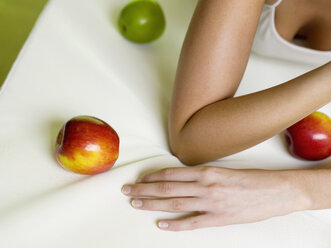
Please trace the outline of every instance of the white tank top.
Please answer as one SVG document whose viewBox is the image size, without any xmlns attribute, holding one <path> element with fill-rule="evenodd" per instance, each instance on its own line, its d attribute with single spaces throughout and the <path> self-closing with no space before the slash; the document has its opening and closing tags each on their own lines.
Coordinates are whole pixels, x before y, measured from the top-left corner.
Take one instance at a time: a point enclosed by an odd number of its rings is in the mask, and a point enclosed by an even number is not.
<svg viewBox="0 0 331 248">
<path fill-rule="evenodd" d="M 273 4 L 265 4 L 260 18 L 257 30 L 252 47 L 252 51 L 260 55 L 282 59 L 288 60 L 296 62 L 309 64 L 316 65 L 321 65 L 330 61 L 331 61 L 331 51 L 321 51 L 305 47 L 301 43 L 301 47 L 297 42 L 289 42 L 280 36 L 277 31 L 275 25 L 275 11 L 276 7 L 280 4 L 282 0 L 279 0 Z"/>
</svg>

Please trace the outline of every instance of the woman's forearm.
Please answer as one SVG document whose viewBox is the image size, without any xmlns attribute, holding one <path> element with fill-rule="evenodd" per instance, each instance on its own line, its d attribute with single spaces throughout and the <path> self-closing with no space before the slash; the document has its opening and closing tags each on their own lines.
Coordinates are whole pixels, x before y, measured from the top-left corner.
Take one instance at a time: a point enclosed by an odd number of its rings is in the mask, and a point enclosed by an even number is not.
<svg viewBox="0 0 331 248">
<path fill-rule="evenodd" d="M 243 96 L 221 100 L 206 106 L 198 111 L 190 118 L 177 136 L 175 154 L 186 164 L 197 164 L 213 160 L 241 151 L 257 144 L 275 135 L 324 105 L 330 102 L 331 98 L 331 62 L 283 84 L 258 92 Z"/>
<path fill-rule="evenodd" d="M 197 164 L 217 159 L 240 151 L 257 144 L 276 134 L 330 101 L 331 73 L 330 63 L 280 86 L 245 96 L 233 98 L 246 67 L 259 18 L 265 1 L 260 0 L 235 1 L 231 0 L 199 0 L 184 41 L 177 69 L 169 119 L 169 141 L 172 152 L 185 164 Z"/>
</svg>

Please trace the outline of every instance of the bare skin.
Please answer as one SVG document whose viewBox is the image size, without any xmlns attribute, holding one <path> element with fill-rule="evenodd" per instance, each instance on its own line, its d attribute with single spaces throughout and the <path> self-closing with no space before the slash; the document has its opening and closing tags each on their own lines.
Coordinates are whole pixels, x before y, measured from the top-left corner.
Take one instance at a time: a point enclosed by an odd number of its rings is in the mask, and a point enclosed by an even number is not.
<svg viewBox="0 0 331 248">
<path fill-rule="evenodd" d="M 251 147 L 275 135 L 331 101 L 331 66 L 330 62 L 314 70 L 275 87 L 240 97 L 233 97 L 239 85 L 246 67 L 264 0 L 235 1 L 231 0 L 199 0 L 193 16 L 182 49 L 178 65 L 169 119 L 169 139 L 172 152 L 186 165 L 196 165 L 224 157 Z M 136 184 L 123 186 L 123 192 L 136 200 L 132 202 L 134 207 L 144 210 L 197 213 L 193 216 L 177 220 L 164 220 L 158 224 L 161 229 L 174 231 L 187 230 L 206 227 L 252 222 L 301 210 L 331 208 L 331 169 L 285 171 L 239 170 L 199 166 L 197 167 L 168 169 L 152 173 L 139 180 Z M 331 10 L 331 2 L 324 0 L 284 0 L 276 9 L 276 28 L 283 38 L 290 41 L 296 35 L 305 36 L 313 49 L 331 50 L 331 28 L 331 18 L 326 10 Z M 244 129 L 238 118 L 247 119 Z M 298 14 L 293 20 L 293 11 Z M 293 10 L 300 4 L 300 8 Z"/>
<path fill-rule="evenodd" d="M 277 6 L 275 20 L 275 24 L 278 32 L 285 40 L 290 41 L 297 35 L 304 38 L 309 41 L 310 48 L 318 50 L 327 51 L 331 50 L 331 14 L 330 16 L 331 8 L 331 4 L 329 0 L 283 0 L 281 4 Z"/>
<path fill-rule="evenodd" d="M 325 66 L 276 87 L 263 91 L 241 97 L 233 98 L 245 70 L 259 18 L 264 2 L 263 0 L 237 2 L 222 0 L 224 1 L 200 1 L 193 16 L 182 50 L 178 65 L 169 120 L 169 140 L 172 151 L 184 164 L 195 165 L 214 160 L 241 151 L 259 143 L 275 135 L 330 101 L 331 85 L 328 81 L 330 77 L 330 63 Z M 251 128 L 242 128 L 239 118 L 250 120 L 245 125 Z M 298 32 L 303 24 L 296 26 Z M 284 99 L 291 99 L 291 101 L 284 101 Z M 307 20 L 302 19 L 302 24 Z M 237 139 L 231 139 L 235 135 Z M 271 113 L 270 109 L 276 111 Z M 291 25 L 287 25 L 291 29 Z"/>
</svg>

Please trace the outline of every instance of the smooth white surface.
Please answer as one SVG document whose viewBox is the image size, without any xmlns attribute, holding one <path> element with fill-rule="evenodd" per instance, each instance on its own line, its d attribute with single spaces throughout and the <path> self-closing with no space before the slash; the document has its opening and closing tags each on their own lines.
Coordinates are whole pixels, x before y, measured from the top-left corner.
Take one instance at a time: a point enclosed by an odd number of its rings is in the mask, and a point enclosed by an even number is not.
<svg viewBox="0 0 331 248">
<path fill-rule="evenodd" d="M 118 0 L 52 0 L 46 7 L 13 68 L 1 92 L 0 101 L 0 247 L 87 247 L 254 247 L 301 247 L 313 247 L 326 248 L 331 246 L 331 210 L 298 212 L 287 216 L 279 217 L 256 223 L 175 233 L 162 231 L 155 226 L 159 218 L 181 216 L 167 213 L 139 211 L 132 208 L 120 191 L 123 184 L 134 182 L 139 175 L 148 171 L 170 166 L 183 166 L 169 151 L 167 143 L 167 118 L 173 82 L 179 53 L 196 1 L 186 0 L 160 0 L 167 19 L 166 33 L 157 41 L 146 45 L 138 45 L 125 40 L 115 28 L 118 13 L 126 2 Z M 120 139 L 120 156 L 114 168 L 108 172 L 94 176 L 77 175 L 61 168 L 56 162 L 54 156 L 54 145 L 56 136 L 63 123 L 72 117 L 80 114 L 96 116 L 106 121 L 118 132 Z M 235 168 L 265 168 L 269 169 L 304 168 L 317 164 L 294 159 L 288 154 L 282 142 L 281 136 L 277 135 L 261 144 L 238 154 L 207 164 Z M 259 57 L 252 55 L 237 95 L 257 91 L 286 81 L 315 67 Z M 330 104 L 321 110 L 331 115 Z M 321 163 L 330 163 L 329 159 Z"/>
</svg>

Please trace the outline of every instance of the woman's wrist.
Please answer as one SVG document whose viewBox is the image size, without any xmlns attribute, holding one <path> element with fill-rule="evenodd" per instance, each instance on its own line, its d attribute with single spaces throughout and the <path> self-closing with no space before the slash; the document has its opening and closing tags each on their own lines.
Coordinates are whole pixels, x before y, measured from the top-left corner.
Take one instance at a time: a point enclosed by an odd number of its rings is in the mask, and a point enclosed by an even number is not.
<svg viewBox="0 0 331 248">
<path fill-rule="evenodd" d="M 292 190 L 295 190 L 297 193 L 296 206 L 297 210 L 311 210 L 324 209 L 331 208 L 331 185 L 330 181 L 331 177 L 331 169 L 308 169 L 306 170 L 291 170 L 286 172 L 287 177 L 290 182 Z"/>
<path fill-rule="evenodd" d="M 309 178 L 309 170 L 287 170 L 283 171 L 280 171 L 281 175 L 285 178 L 285 182 L 286 182 L 288 186 L 290 191 L 292 191 L 293 199 L 293 207 L 292 211 L 301 211 L 313 209 L 313 200 L 311 192 L 311 188 L 309 185 L 308 181 L 312 179 Z"/>
</svg>

